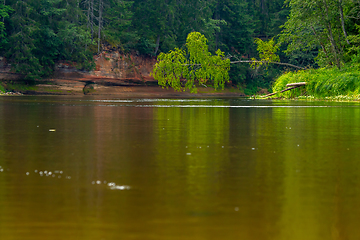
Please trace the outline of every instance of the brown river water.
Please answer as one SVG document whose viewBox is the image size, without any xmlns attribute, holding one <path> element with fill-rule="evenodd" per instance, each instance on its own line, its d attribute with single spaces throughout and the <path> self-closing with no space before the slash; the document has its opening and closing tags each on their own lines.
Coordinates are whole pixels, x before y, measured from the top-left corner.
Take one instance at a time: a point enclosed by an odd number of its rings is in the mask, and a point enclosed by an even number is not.
<svg viewBox="0 0 360 240">
<path fill-rule="evenodd" d="M 216 240 L 220 239 L 237 240 L 297 240 L 360 239 L 360 103 L 269 101 L 234 99 L 114 99 L 105 97 L 34 96 L 4 97 L 0 99 L 0 240 L 58 240 L 110 240 L 114 239 L 135 240 Z"/>
</svg>

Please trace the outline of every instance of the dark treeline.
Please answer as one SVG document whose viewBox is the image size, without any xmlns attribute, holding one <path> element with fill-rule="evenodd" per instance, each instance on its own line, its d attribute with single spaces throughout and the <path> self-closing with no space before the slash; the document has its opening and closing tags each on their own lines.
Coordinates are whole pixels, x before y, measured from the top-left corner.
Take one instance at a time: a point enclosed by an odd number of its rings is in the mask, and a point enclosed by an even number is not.
<svg viewBox="0 0 360 240">
<path fill-rule="evenodd" d="M 287 50 L 287 56 L 283 51 L 279 53 L 281 61 L 301 66 L 317 66 L 323 64 L 332 64 L 340 67 L 342 61 L 346 60 L 346 51 L 360 51 L 356 47 L 360 41 L 357 37 L 356 23 L 359 19 L 359 0 L 284 0 L 199 0 L 136 0 L 132 1 L 114 0 L 0 0 L 0 55 L 5 57 L 12 66 L 14 71 L 24 74 L 27 79 L 35 79 L 51 75 L 58 61 L 74 62 L 79 69 L 88 70 L 94 68 L 93 55 L 101 52 L 104 46 L 109 46 L 123 53 L 130 53 L 151 57 L 157 56 L 161 52 L 166 52 L 177 47 L 183 47 L 189 33 L 195 31 L 202 33 L 209 41 L 210 51 L 220 49 L 233 60 L 256 57 L 257 53 L 254 38 L 266 40 L 276 36 L 282 43 L 281 50 Z M 253 70 L 247 65 L 238 64 L 231 67 L 230 79 L 236 84 L 252 89 L 268 86 L 274 77 L 280 74 L 283 68 L 276 66 L 269 66 L 266 70 L 260 69 Z"/>
<path fill-rule="evenodd" d="M 34 79 L 50 75 L 53 71 L 56 62 L 60 60 L 76 62 L 79 69 L 89 70 L 94 67 L 92 55 L 102 51 L 102 46 L 109 45 L 124 53 L 132 52 L 150 57 L 184 45 L 187 34 L 193 31 L 198 31 L 205 35 L 209 41 L 210 48 L 214 51 L 218 48 L 230 55 L 238 57 L 253 57 L 256 53 L 256 47 L 253 42 L 255 37 L 266 39 L 274 36 L 280 32 L 279 26 L 284 23 L 288 14 L 288 9 L 283 7 L 283 0 L 209 0 L 205 1 L 195 0 L 138 0 L 132 1 L 110 0 L 1 0 L 0 7 L 0 29 L 1 43 L 0 47 L 1 55 L 6 57 L 16 72 L 23 73 L 27 79 Z M 244 82 L 251 75 L 246 66 L 234 67 L 232 72 L 234 81 Z"/>
</svg>

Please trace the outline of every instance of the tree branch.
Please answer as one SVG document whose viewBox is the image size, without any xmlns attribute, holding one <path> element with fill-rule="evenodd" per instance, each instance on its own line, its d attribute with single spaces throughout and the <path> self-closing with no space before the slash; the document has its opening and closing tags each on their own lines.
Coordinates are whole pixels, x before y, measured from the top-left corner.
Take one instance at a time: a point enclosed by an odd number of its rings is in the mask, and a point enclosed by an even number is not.
<svg viewBox="0 0 360 240">
<path fill-rule="evenodd" d="M 293 67 L 299 69 L 305 70 L 305 68 L 303 67 L 297 66 L 292 64 L 279 62 L 269 62 L 265 61 L 251 60 L 240 60 L 236 61 L 231 61 L 230 64 L 245 63 L 266 63 L 282 65 L 287 66 Z M 203 64 L 184 64 L 184 66 L 200 66 Z"/>
<path fill-rule="evenodd" d="M 274 62 L 259 61 L 255 60 L 240 60 L 238 61 L 234 61 L 230 62 L 231 64 L 242 63 L 268 63 L 281 65 L 293 67 L 298 69 L 302 69 L 304 70 L 305 68 L 291 64 L 288 63 Z"/>
</svg>

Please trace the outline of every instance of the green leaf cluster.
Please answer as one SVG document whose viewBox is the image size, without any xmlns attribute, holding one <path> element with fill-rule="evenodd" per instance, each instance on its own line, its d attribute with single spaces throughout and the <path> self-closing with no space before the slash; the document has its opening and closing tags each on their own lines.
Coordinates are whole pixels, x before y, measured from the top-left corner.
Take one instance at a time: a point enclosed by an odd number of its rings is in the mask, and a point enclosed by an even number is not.
<svg viewBox="0 0 360 240">
<path fill-rule="evenodd" d="M 269 39 L 268 41 L 264 41 L 260 38 L 256 38 L 255 41 L 257 45 L 257 50 L 259 54 L 260 60 L 261 61 L 257 61 L 257 59 L 253 58 L 252 57 L 253 62 L 251 64 L 252 67 L 255 68 L 262 65 L 274 62 L 280 62 L 280 58 L 279 57 L 276 53 L 279 49 L 279 45 L 275 44 L 274 38 Z"/>
<path fill-rule="evenodd" d="M 0 20 L 0 51 L 3 50 L 4 47 L 8 42 L 6 30 L 4 22 Z M 7 19 L 13 10 L 10 6 L 7 6 L 3 4 L 0 4 L 0 18 L 3 20 Z"/>
<path fill-rule="evenodd" d="M 152 74 L 155 79 L 158 80 L 159 85 L 166 87 L 170 86 L 171 87 L 178 91 L 190 90 L 192 92 L 197 92 L 196 83 L 203 84 L 211 84 L 215 89 L 224 88 L 225 82 L 229 81 L 230 60 L 225 58 L 224 53 L 220 50 L 216 51 L 215 55 L 211 54 L 208 49 L 207 40 L 204 35 L 198 32 L 193 32 L 188 35 L 186 42 L 186 50 L 176 48 L 166 53 L 161 53 L 158 57 L 157 62 L 154 67 Z M 183 79 L 186 84 L 181 84 Z"/>
</svg>

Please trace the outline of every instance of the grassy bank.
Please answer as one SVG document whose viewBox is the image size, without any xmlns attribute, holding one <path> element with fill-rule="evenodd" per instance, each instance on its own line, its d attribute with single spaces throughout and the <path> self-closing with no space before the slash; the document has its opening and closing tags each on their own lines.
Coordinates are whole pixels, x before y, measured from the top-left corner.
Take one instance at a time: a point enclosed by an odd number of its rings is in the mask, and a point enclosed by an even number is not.
<svg viewBox="0 0 360 240">
<path fill-rule="evenodd" d="M 332 68 L 310 69 L 287 73 L 279 77 L 272 88 L 273 92 L 277 92 L 286 89 L 286 84 L 300 82 L 307 82 L 306 86 L 273 95 L 273 97 L 290 98 L 328 99 L 339 100 L 360 100 L 360 66 L 345 66 L 340 70 L 336 68 Z"/>
<path fill-rule="evenodd" d="M 0 94 L 7 92 L 6 91 L 6 90 L 2 83 L 0 81 Z"/>
</svg>

